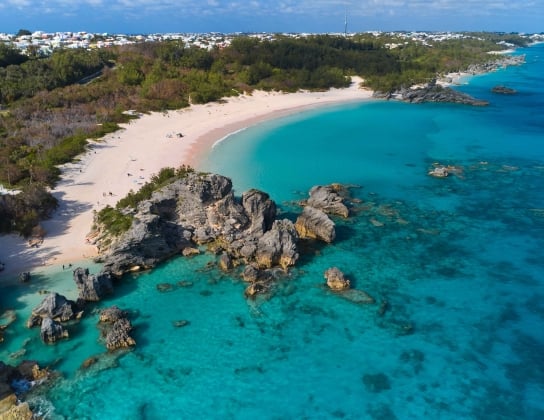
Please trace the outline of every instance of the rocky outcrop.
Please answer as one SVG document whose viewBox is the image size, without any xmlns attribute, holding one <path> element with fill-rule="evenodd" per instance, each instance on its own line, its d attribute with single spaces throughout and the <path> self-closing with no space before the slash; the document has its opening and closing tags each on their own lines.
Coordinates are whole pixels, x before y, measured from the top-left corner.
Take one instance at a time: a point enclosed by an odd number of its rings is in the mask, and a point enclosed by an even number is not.
<svg viewBox="0 0 544 420">
<path fill-rule="evenodd" d="M 89 270 L 79 267 L 74 270 L 73 275 L 74 280 L 79 290 L 79 298 L 84 301 L 91 301 L 95 302 L 100 300 L 107 295 L 113 293 L 113 287 L 111 277 L 108 272 L 104 272 L 97 275 L 89 274 Z"/>
<path fill-rule="evenodd" d="M 107 349 L 111 351 L 123 348 L 128 348 L 136 345 L 135 341 L 129 334 L 133 327 L 130 321 L 125 318 L 121 318 L 113 324 L 111 329 L 107 333 L 105 338 L 106 344 Z"/>
<path fill-rule="evenodd" d="M 307 201 L 307 205 L 320 210 L 328 214 L 338 215 L 347 218 L 349 215 L 349 211 L 347 207 L 344 203 L 343 195 L 347 194 L 345 188 L 338 184 L 333 184 L 326 186 L 316 186 L 312 187 L 309 193 L 310 197 Z"/>
<path fill-rule="evenodd" d="M 338 184 L 312 187 L 302 213 L 295 224 L 289 219 L 276 220 L 277 206 L 267 193 L 254 189 L 244 192 L 240 198 L 235 197 L 230 179 L 217 175 L 190 172 L 185 178 L 177 180 L 153 193 L 150 199 L 140 203 L 134 214 L 134 220 L 129 230 L 115 239 L 99 232 L 97 241 L 105 271 L 119 276 L 126 272 L 153 267 L 171 256 L 182 254 L 187 256 L 199 252 L 197 246 L 204 245 L 218 257 L 217 266 L 224 271 L 230 271 L 242 266 L 247 267 L 240 271 L 244 280 L 250 283 L 246 291 L 246 296 L 251 297 L 270 291 L 277 271 L 285 274 L 299 259 L 299 240 L 307 238 L 317 239 L 330 243 L 336 238 L 335 224 L 326 213 L 348 218 L 349 211 L 344 202 L 347 190 Z M 78 279 L 84 279 L 87 274 L 78 270 Z M 160 291 L 169 291 L 173 288 L 168 286 Z"/>
<path fill-rule="evenodd" d="M 260 235 L 271 229 L 276 217 L 276 204 L 270 199 L 268 194 L 255 189 L 253 189 L 242 194 L 242 205 L 246 214 L 248 215 L 250 221 L 250 225 L 248 228 L 249 233 Z"/>
<path fill-rule="evenodd" d="M 12 419 L 23 420 L 29 420 L 34 418 L 32 412 L 29 407 L 28 403 L 19 401 L 17 395 L 21 396 L 37 385 L 49 378 L 50 372 L 46 369 L 41 369 L 36 362 L 27 360 L 23 362 L 17 367 L 9 366 L 0 360 L 0 418 L 4 420 Z"/>
<path fill-rule="evenodd" d="M 324 274 L 326 281 L 328 287 L 332 290 L 336 291 L 340 291 L 345 290 L 350 288 L 350 280 L 345 279 L 343 271 L 342 273 L 337 267 L 333 267 L 326 270 Z"/>
<path fill-rule="evenodd" d="M 58 322 L 64 322 L 81 317 L 82 313 L 77 304 L 73 301 L 67 299 L 63 296 L 56 293 L 49 293 L 37 307 L 32 310 L 32 314 L 27 322 L 27 327 L 31 328 L 31 327 L 42 324 L 42 322 L 46 317 Z"/>
<path fill-rule="evenodd" d="M 136 345 L 135 341 L 129 334 L 133 328 L 131 322 L 127 317 L 127 313 L 121 310 L 117 306 L 113 306 L 102 310 L 99 316 L 100 323 L 102 326 L 102 335 L 104 338 L 107 349 L 111 351 L 123 348 L 129 348 Z"/>
<path fill-rule="evenodd" d="M 110 307 L 109 307 L 102 310 L 99 315 L 99 322 L 109 324 L 113 324 L 118 320 L 127 316 L 127 313 L 115 305 Z"/>
<path fill-rule="evenodd" d="M 515 89 L 509 88 L 505 86 L 502 86 L 498 85 L 500 86 L 495 86 L 490 90 L 494 93 L 508 95 L 513 95 L 517 93 L 517 92 Z"/>
<path fill-rule="evenodd" d="M 62 326 L 59 322 L 52 319 L 48 317 L 42 318 L 40 336 L 43 342 L 49 344 L 54 343 L 59 340 L 63 338 L 68 338 L 69 334 Z"/>
<path fill-rule="evenodd" d="M 239 201 L 234 195 L 230 179 L 214 174 L 189 173 L 186 178 L 178 180 L 154 193 L 150 199 L 140 204 L 134 217 L 134 221 L 129 231 L 114 240 L 110 246 L 106 247 L 106 241 L 97 243 L 103 255 L 104 270 L 118 276 L 136 267 L 149 268 L 170 257 L 198 245 L 206 244 L 218 254 L 222 255 L 219 265 L 226 271 L 238 265 L 258 261 L 258 265 L 264 267 L 280 266 L 284 268 L 294 265 L 298 257 L 296 246 L 298 237 L 292 223 L 287 221 L 276 221 L 276 205 L 266 193 L 253 189 L 245 192 Z"/>
<path fill-rule="evenodd" d="M 257 265 L 261 268 L 271 268 L 275 266 L 279 266 L 285 269 L 290 266 L 294 266 L 299 257 L 296 244 L 298 239 L 298 234 L 292 222 L 286 219 L 282 220 L 276 220 L 272 226 L 272 228 L 261 236 L 258 241 L 255 258 Z"/>
<path fill-rule="evenodd" d="M 353 303 L 360 304 L 372 304 L 376 301 L 368 294 L 365 291 L 361 290 L 352 289 L 350 281 L 346 279 L 344 273 L 336 267 L 331 267 L 325 271 L 324 276 L 326 280 L 327 286 L 339 296 Z"/>
<path fill-rule="evenodd" d="M 304 239 L 317 239 L 329 243 L 333 242 L 336 236 L 335 227 L 335 223 L 321 210 L 308 206 L 306 206 L 303 210 L 302 214 L 296 219 L 295 227 L 300 237 Z"/>
<path fill-rule="evenodd" d="M 415 103 L 434 102 L 441 102 L 462 104 L 476 106 L 485 106 L 489 104 L 487 101 L 479 100 L 467 94 L 455 90 L 448 87 L 444 87 L 433 83 L 431 83 L 424 87 L 402 89 L 393 96 L 405 102 Z"/>
</svg>

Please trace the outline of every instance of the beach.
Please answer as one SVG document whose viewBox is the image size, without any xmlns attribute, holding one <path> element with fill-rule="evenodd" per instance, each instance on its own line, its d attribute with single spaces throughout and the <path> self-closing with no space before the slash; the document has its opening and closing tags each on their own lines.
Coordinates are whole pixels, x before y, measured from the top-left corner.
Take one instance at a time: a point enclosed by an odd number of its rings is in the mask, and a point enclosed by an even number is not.
<svg viewBox="0 0 544 420">
<path fill-rule="evenodd" d="M 108 205 L 113 206 L 131 190 L 137 190 L 163 167 L 178 167 L 182 165 L 189 165 L 198 169 L 198 159 L 213 147 L 214 143 L 230 134 L 263 121 L 299 112 L 310 108 L 344 102 L 368 100 L 372 97 L 372 91 L 360 88 L 361 79 L 353 76 L 350 88 L 329 90 L 325 92 L 306 92 L 288 93 L 256 91 L 212 103 L 195 105 L 180 110 L 147 114 L 123 125 L 121 129 L 89 144 L 87 151 L 70 163 L 63 165 L 61 179 L 52 192 L 59 202 L 59 207 L 50 219 L 41 223 L 46 233 L 42 243 L 30 245 L 29 241 L 16 235 L 7 235 L 0 237 L 0 262 L 5 263 L 5 268 L 0 274 L 0 278 L 11 278 L 24 271 L 31 271 L 40 267 L 67 266 L 74 262 L 97 257 L 97 250 L 88 236 L 93 220 L 93 214 Z"/>
</svg>

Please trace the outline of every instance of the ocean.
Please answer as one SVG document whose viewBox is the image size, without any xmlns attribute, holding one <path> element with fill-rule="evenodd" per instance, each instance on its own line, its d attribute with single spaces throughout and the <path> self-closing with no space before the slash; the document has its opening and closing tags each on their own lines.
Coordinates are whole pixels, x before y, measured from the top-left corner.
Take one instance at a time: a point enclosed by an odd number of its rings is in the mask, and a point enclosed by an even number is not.
<svg viewBox="0 0 544 420">
<path fill-rule="evenodd" d="M 81 322 L 69 326 L 70 339 L 50 346 L 41 344 L 38 331 L 23 327 L 31 309 L 43 299 L 40 290 L 54 290 L 71 298 L 77 297 L 70 270 L 49 269 L 34 277 L 30 285 L 3 286 L 1 304 L 12 303 L 18 320 L 11 324 L 0 347 L 0 359 L 12 363 L 31 358 L 58 371 L 62 375 L 49 386 L 37 388 L 25 398 L 45 419 L 333 419 L 544 419 L 544 112 L 544 43 L 515 52 L 526 55 L 526 64 L 466 79 L 457 89 L 490 102 L 488 108 L 445 104 L 416 105 L 378 100 L 319 108 L 250 127 L 219 142 L 198 168 L 232 177 L 237 194 L 254 187 L 268 192 L 286 218 L 301 211 L 297 204 L 314 184 L 346 183 L 355 199 L 350 218 L 337 220 L 337 240 L 331 245 L 310 245 L 296 267 L 276 284 L 272 298 L 247 301 L 243 295 L 245 285 L 236 274 L 228 275 L 210 267 L 211 255 L 174 259 L 149 272 L 128 275 L 115 286 L 115 295 L 90 310 Z M 97 310 L 114 304 L 129 311 L 137 346 L 131 351 L 108 354 L 98 337 Z M 356 288 L 374 296 L 376 304 L 359 306 L 327 290 L 322 273 L 332 265 L 341 269 Z M 446 178 L 434 178 L 427 174 L 437 163 L 458 169 Z M 490 92 L 497 84 L 516 89 L 516 95 L 501 95 Z M 99 362 L 86 370 L 79 367 L 90 356 L 98 356 Z M 160 282 L 174 285 L 167 292 L 158 290 Z M 190 321 L 183 329 L 173 326 L 178 319 Z M 101 266 L 85 264 L 95 273 Z"/>
</svg>

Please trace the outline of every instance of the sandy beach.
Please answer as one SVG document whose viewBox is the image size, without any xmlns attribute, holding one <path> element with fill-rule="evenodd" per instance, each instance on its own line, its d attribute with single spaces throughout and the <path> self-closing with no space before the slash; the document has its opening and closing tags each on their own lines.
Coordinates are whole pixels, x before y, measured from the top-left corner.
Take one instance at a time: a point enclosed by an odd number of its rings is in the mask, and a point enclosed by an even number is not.
<svg viewBox="0 0 544 420">
<path fill-rule="evenodd" d="M 12 277 L 24 271 L 31 271 L 39 267 L 57 265 L 67 265 L 72 262 L 95 257 L 98 250 L 86 239 L 92 224 L 94 211 L 114 204 L 131 190 L 137 190 L 164 166 L 177 167 L 183 164 L 188 164 L 198 169 L 198 158 L 203 156 L 212 147 L 214 142 L 236 131 L 263 121 L 302 111 L 310 108 L 343 102 L 369 100 L 373 92 L 359 88 L 361 79 L 353 77 L 351 87 L 344 89 L 334 89 L 324 92 L 301 92 L 288 94 L 257 91 L 210 104 L 194 105 L 181 110 L 147 114 L 122 126 L 122 129 L 90 144 L 87 152 L 78 157 L 76 161 L 62 166 L 62 179 L 52 192 L 59 201 L 59 207 L 51 219 L 41 223 L 47 233 L 40 246 L 30 246 L 27 240 L 15 235 L 0 236 L 0 262 L 5 263 L 5 269 L 0 274 L 0 278 Z"/>
</svg>

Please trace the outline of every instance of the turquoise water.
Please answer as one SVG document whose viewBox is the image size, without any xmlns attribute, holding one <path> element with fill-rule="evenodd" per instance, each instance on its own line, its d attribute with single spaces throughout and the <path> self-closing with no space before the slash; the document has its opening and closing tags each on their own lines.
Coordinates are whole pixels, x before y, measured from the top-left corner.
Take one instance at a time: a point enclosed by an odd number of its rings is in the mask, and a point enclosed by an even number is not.
<svg viewBox="0 0 544 420">
<path fill-rule="evenodd" d="M 71 338 L 54 346 L 41 345 L 36 330 L 26 334 L 23 325 L 32 307 L 42 299 L 37 290 L 53 288 L 72 297 L 75 292 L 68 272 L 44 273 L 26 291 L 20 285 L 1 290 L 4 304 L 14 296 L 18 321 L 10 327 L 0 354 L 3 361 L 24 347 L 26 355 L 58 370 L 64 375 L 51 387 L 28 396 L 31 404 L 48 418 L 117 419 L 203 418 L 208 419 L 300 418 L 393 419 L 541 419 L 544 415 L 544 153 L 544 44 L 525 49 L 528 64 L 469 79 L 471 83 L 459 89 L 491 101 L 490 107 L 478 108 L 440 104 L 414 105 L 377 101 L 313 110 L 246 129 L 218 144 L 200 168 L 231 176 L 238 192 L 254 187 L 268 191 L 288 216 L 297 211 L 292 201 L 304 198 L 312 185 L 339 182 L 354 185 L 353 195 L 361 200 L 348 221 L 337 220 L 338 240 L 332 245 L 310 249 L 295 270 L 277 284 L 272 300 L 249 302 L 243 298 L 244 283 L 207 266 L 213 256 L 175 259 L 149 273 L 128 276 L 116 286 L 116 294 L 96 308 L 115 304 L 130 311 L 137 347 L 131 352 L 108 355 L 99 341 L 96 313 L 91 309 L 83 321 L 70 327 Z M 358 306 L 330 293 L 323 286 L 323 272 L 334 264 L 345 272 L 357 289 L 365 290 L 377 300 L 377 305 Z M 462 175 L 438 180 L 426 175 L 434 162 L 463 167 Z M 515 96 L 493 95 L 489 89 L 500 83 L 519 91 Z M 85 371 L 78 368 L 90 355 L 100 355 L 100 363 Z M 170 292 L 158 292 L 157 285 L 166 281 L 174 286 Z M 183 319 L 191 324 L 177 329 L 171 323 Z M 180 280 L 192 281 L 192 288 L 177 285 Z M 386 301 L 387 311 L 380 315 L 379 306 Z"/>
</svg>

